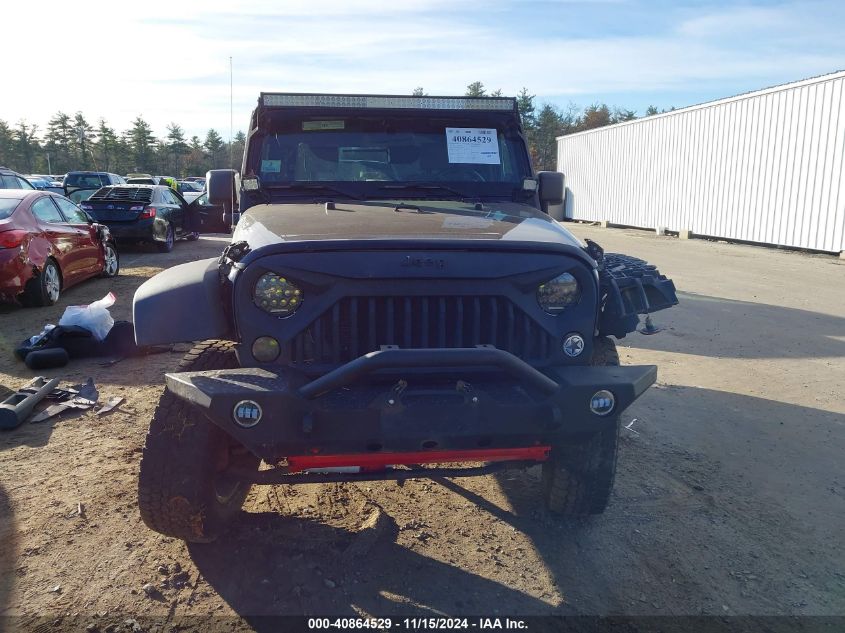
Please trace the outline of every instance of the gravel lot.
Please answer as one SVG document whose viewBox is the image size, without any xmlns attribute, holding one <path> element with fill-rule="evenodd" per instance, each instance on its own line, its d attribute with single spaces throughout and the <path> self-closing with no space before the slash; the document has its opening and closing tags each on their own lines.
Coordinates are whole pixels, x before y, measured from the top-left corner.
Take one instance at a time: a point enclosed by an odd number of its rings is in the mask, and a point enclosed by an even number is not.
<svg viewBox="0 0 845 633">
<path fill-rule="evenodd" d="M 271 614 L 348 615 L 644 614 L 845 615 L 845 550 L 842 546 L 845 492 L 845 262 L 832 257 L 697 240 L 683 241 L 641 232 L 573 224 L 570 229 L 603 245 L 606 250 L 646 258 L 675 280 L 682 304 L 654 317 L 665 330 L 656 336 L 630 335 L 619 344 L 623 363 L 659 364 L 659 383 L 626 412 L 616 490 L 606 515 L 582 522 L 564 522 L 541 510 L 535 471 L 470 479 L 255 488 L 230 539 L 197 548 L 150 532 L 139 520 L 135 503 L 136 476 L 144 434 L 162 387 L 162 374 L 176 366 L 181 354 L 174 352 L 123 361 L 107 369 L 90 359 L 48 372 L 75 384 L 93 375 L 103 401 L 114 394 L 127 398 L 122 410 L 102 417 L 86 413 L 0 433 L 0 613 L 13 628 L 30 629 L 44 618 L 105 627 L 143 612 L 169 624 L 187 616 L 213 616 L 229 630 L 262 628 L 255 616 Z M 123 252 L 121 278 L 86 282 L 66 293 L 56 307 L 40 309 L 0 308 L 0 384 L 16 389 L 33 374 L 11 355 L 17 342 L 57 319 L 67 305 L 91 302 L 113 289 L 118 297 L 115 318 L 130 318 L 132 292 L 146 277 L 175 263 L 219 254 L 224 238 L 205 237 L 196 243 L 179 243 L 170 255 L 137 248 Z"/>
</svg>

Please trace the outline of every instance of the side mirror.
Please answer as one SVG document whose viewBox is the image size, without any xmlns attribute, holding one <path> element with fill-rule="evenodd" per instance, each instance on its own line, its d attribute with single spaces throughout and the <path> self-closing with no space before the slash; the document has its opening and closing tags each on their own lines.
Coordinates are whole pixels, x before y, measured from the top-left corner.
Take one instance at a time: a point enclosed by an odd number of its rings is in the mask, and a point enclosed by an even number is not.
<svg viewBox="0 0 845 633">
<path fill-rule="evenodd" d="M 229 169 L 213 170 L 207 172 L 206 179 L 208 199 L 211 204 L 217 206 L 222 206 L 227 212 L 231 213 L 234 209 L 239 207 L 240 188 L 240 176 L 237 171 Z"/>
<path fill-rule="evenodd" d="M 563 204 L 565 188 L 564 187 L 564 175 L 559 172 L 545 171 L 537 172 L 538 186 L 538 191 L 541 210 L 548 214 L 550 206 L 561 205 Z"/>
</svg>

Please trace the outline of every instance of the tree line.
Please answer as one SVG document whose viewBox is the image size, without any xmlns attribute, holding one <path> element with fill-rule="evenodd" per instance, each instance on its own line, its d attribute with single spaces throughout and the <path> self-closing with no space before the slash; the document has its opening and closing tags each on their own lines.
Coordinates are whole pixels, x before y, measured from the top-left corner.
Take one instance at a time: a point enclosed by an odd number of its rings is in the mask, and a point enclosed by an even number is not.
<svg viewBox="0 0 845 633">
<path fill-rule="evenodd" d="M 195 135 L 188 139 L 182 127 L 174 122 L 167 125 L 165 135 L 159 138 L 154 134 L 151 125 L 138 115 L 128 128 L 120 134 L 101 117 L 96 125 L 91 125 L 81 111 L 72 116 L 60 111 L 51 118 L 42 135 L 37 125 L 23 120 L 12 126 L 0 118 L 0 164 L 23 173 L 39 173 L 60 174 L 75 170 L 94 170 L 123 174 L 138 172 L 182 177 L 190 175 L 204 175 L 208 169 L 240 167 L 245 144 L 245 136 L 242 131 L 236 134 L 230 146 L 215 129 L 209 129 L 203 139 Z"/>
<path fill-rule="evenodd" d="M 61 111 L 52 116 L 42 136 L 37 125 L 22 120 L 12 127 L 0 118 L 0 164 L 23 173 L 43 173 L 60 174 L 73 170 L 94 170 L 118 173 L 142 172 L 180 177 L 205 174 L 208 169 L 241 167 L 246 135 L 239 131 L 229 145 L 215 129 L 209 129 L 203 139 L 195 135 L 187 140 L 183 128 L 174 121 L 167 125 L 165 136 L 157 137 L 149 124 L 139 115 L 128 129 L 119 134 L 101 118 L 96 126 L 90 124 L 80 111 L 71 116 Z M 534 166 L 538 170 L 554 170 L 556 161 L 556 137 L 638 118 L 635 111 L 596 103 L 582 109 L 571 103 L 563 109 L 548 103 L 538 104 L 535 97 L 524 87 L 516 97 Z M 482 81 L 474 81 L 467 86 L 466 96 L 502 96 L 502 90 L 487 91 Z M 644 116 L 658 114 L 657 107 L 649 106 Z M 412 94 L 418 96 L 426 96 L 423 87 L 417 87 Z"/>
</svg>

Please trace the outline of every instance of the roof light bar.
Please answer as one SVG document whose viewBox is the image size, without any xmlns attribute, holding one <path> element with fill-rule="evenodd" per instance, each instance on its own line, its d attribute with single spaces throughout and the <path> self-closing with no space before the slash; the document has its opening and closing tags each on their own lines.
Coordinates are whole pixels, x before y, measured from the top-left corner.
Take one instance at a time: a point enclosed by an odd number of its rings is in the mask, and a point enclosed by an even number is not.
<svg viewBox="0 0 845 633">
<path fill-rule="evenodd" d="M 264 106 L 283 107 L 323 107 L 356 108 L 409 109 L 479 110 L 511 111 L 516 109 L 514 98 L 433 97 L 391 96 L 341 95 L 293 94 L 287 93 L 262 93 L 262 102 Z"/>
</svg>

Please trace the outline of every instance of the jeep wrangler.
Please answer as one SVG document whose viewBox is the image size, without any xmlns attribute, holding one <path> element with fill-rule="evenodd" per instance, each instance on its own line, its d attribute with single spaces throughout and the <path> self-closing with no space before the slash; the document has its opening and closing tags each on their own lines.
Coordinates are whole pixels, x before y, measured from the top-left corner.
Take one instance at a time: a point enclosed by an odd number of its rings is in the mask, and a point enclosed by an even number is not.
<svg viewBox="0 0 845 633">
<path fill-rule="evenodd" d="M 515 99 L 262 93 L 251 117 L 242 171 L 216 170 L 207 174 L 209 207 L 192 218 L 198 233 L 235 231 L 221 257 L 178 265 L 146 281 L 135 294 L 133 310 L 138 345 L 199 341 L 167 381 L 143 448 L 139 480 L 140 515 L 152 530 L 189 541 L 213 541 L 240 508 L 251 485 L 471 476 L 540 464 L 542 497 L 550 511 L 567 515 L 600 514 L 608 503 L 615 472 L 621 413 L 656 380 L 656 366 L 620 366 L 613 340 L 636 330 L 640 316 L 677 304 L 674 284 L 642 260 L 604 253 L 594 242 L 582 243 L 547 213 L 566 197 L 562 173 L 533 171 Z"/>
</svg>

